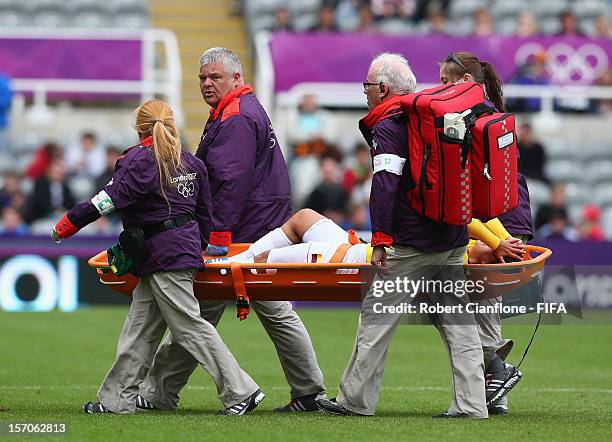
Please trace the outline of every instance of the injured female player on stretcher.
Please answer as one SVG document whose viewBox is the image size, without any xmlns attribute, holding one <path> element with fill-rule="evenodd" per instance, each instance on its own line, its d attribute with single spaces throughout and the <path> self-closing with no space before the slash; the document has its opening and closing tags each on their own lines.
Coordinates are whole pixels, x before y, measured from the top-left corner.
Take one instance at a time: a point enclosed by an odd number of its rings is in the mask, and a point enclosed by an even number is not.
<svg viewBox="0 0 612 442">
<path fill-rule="evenodd" d="M 371 261 L 372 248 L 370 244 L 363 243 L 353 230 L 346 231 L 329 219 L 311 209 L 301 209 L 290 218 L 286 223 L 265 235 L 251 245 L 246 251 L 228 258 L 214 258 L 207 263 L 233 262 L 255 263 L 367 263 Z M 468 246 L 465 262 L 482 264 L 504 262 L 504 258 L 521 261 L 524 250 L 522 243 L 509 234 L 496 218 L 485 223 L 474 219 L 468 226 L 469 235 L 473 238 Z"/>
</svg>

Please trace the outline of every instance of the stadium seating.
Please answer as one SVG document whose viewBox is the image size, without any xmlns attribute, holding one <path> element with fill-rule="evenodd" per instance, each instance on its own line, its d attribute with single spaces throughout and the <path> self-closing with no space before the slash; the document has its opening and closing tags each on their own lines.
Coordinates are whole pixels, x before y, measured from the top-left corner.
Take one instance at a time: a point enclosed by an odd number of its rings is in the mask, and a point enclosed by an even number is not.
<svg viewBox="0 0 612 442">
<path fill-rule="evenodd" d="M 610 9 L 605 0 L 518 0 L 514 1 L 500 0 L 487 1 L 481 0 L 450 0 L 447 15 L 452 24 L 448 31 L 455 35 L 469 35 L 473 29 L 473 15 L 478 8 L 485 7 L 491 14 L 495 23 L 496 32 L 505 35 L 513 33 L 516 27 L 516 18 L 524 9 L 533 12 L 537 19 L 541 31 L 545 34 L 554 34 L 560 31 L 559 16 L 564 10 L 571 9 L 579 20 L 580 28 L 589 35 L 595 34 L 594 19 L 601 14 L 610 14 Z M 275 21 L 274 12 L 278 7 L 287 6 L 293 18 L 294 27 L 297 32 L 305 31 L 316 23 L 318 10 L 322 4 L 322 0 L 244 0 L 244 10 L 248 28 L 252 35 L 261 30 L 273 29 Z M 407 33 L 425 33 L 428 28 L 425 19 L 414 27 L 409 20 L 399 20 L 391 18 L 378 22 L 377 27 L 380 32 L 392 34 Z M 352 30 L 344 27 L 344 23 L 338 23 L 340 30 Z"/>
<path fill-rule="evenodd" d="M 537 17 L 541 19 L 546 18 L 554 18 L 557 22 L 560 13 L 569 8 L 570 2 L 567 0 L 547 0 L 545 1 L 536 1 L 530 2 L 530 9 Z"/>
<path fill-rule="evenodd" d="M 545 175 L 551 177 L 555 177 L 556 180 L 564 182 L 578 182 L 582 181 L 583 172 L 576 167 L 576 163 L 573 161 L 565 159 L 555 159 L 554 157 L 548 159 L 545 168 Z"/>
<path fill-rule="evenodd" d="M 404 20 L 398 19 L 392 19 L 383 21 L 378 28 L 382 32 L 388 34 L 404 34 L 412 32 L 413 28 L 410 22 Z"/>
<path fill-rule="evenodd" d="M 606 13 L 610 15 L 609 7 L 605 1 L 599 0 L 574 0 L 571 4 L 571 8 L 574 14 L 578 17 L 582 19 L 587 18 L 593 18 L 598 15 Z"/>
<path fill-rule="evenodd" d="M 452 20 L 459 19 L 465 17 L 472 17 L 475 11 L 480 8 L 487 6 L 487 2 L 482 0 L 455 0 L 450 3 L 449 12 L 449 16 Z"/>
<path fill-rule="evenodd" d="M 593 197 L 593 202 L 601 208 L 612 208 L 612 194 L 611 189 L 612 183 L 609 182 L 610 177 L 608 177 L 608 181 L 599 185 L 595 187 L 591 193 Z"/>
<path fill-rule="evenodd" d="M 99 28 L 114 27 L 128 29 L 135 29 L 147 27 L 150 23 L 149 8 L 149 0 L 109 0 L 102 2 L 95 0 L 30 0 L 26 2 L 15 0 L 0 0 L 0 27 L 33 27 L 56 28 L 68 27 L 91 28 Z"/>
<path fill-rule="evenodd" d="M 493 18 L 497 21 L 510 19 L 514 19 L 524 10 L 528 10 L 528 4 L 525 0 L 510 1 L 501 1 L 497 0 L 491 7 L 490 12 Z"/>
<path fill-rule="evenodd" d="M 608 238 L 612 238 L 612 207 L 607 208 L 603 213 L 602 220 L 602 226 L 604 230 L 605 236 Z"/>
<path fill-rule="evenodd" d="M 546 152 L 550 158 L 557 159 L 557 160 L 562 159 L 572 161 L 576 160 L 578 153 L 574 145 L 565 138 L 547 138 L 546 143 Z"/>
<path fill-rule="evenodd" d="M 599 184 L 603 182 L 609 182 L 612 177 L 612 161 L 606 160 L 596 160 L 585 164 L 584 172 L 585 180 L 592 185 Z"/>
<path fill-rule="evenodd" d="M 528 179 L 527 181 L 530 195 L 530 202 L 533 207 L 537 207 L 544 203 L 548 202 L 550 198 L 550 190 L 549 186 L 541 181 Z"/>
</svg>

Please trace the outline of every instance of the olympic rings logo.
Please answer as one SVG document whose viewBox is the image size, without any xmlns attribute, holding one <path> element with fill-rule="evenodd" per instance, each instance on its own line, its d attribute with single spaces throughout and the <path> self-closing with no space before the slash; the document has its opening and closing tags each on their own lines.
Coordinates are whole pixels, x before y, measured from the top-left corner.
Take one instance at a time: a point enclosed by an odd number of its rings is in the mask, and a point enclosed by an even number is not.
<svg viewBox="0 0 612 442">
<path fill-rule="evenodd" d="M 179 183 L 177 190 L 184 198 L 187 198 L 193 196 L 195 191 L 195 187 L 193 183 L 194 182 L 188 182 L 187 184 L 181 183 Z"/>
<path fill-rule="evenodd" d="M 593 43 L 586 43 L 576 48 L 567 43 L 562 42 L 556 43 L 546 49 L 539 43 L 531 42 L 525 44 L 518 49 L 515 55 L 515 62 L 517 66 L 521 66 L 525 64 L 531 56 L 542 53 L 546 53 L 547 57 L 547 70 L 553 83 L 564 84 L 571 83 L 584 84 L 588 84 L 592 83 L 603 75 L 607 70 L 609 66 L 609 61 L 607 53 L 600 45 Z"/>
</svg>

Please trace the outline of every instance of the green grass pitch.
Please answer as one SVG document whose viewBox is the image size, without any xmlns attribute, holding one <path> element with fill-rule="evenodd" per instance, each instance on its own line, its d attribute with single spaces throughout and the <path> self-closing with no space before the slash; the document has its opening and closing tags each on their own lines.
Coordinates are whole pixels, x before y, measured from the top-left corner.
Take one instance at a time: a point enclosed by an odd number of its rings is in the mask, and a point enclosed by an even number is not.
<svg viewBox="0 0 612 442">
<path fill-rule="evenodd" d="M 276 416 L 271 409 L 289 401 L 289 391 L 273 346 L 254 314 L 245 322 L 237 322 L 229 308 L 220 326 L 220 333 L 244 369 L 252 375 L 268 396 L 251 415 L 239 417 L 214 416 L 220 405 L 212 381 L 202 369 L 198 370 L 183 393 L 180 411 L 131 415 L 85 415 L 81 408 L 83 403 L 94 399 L 98 387 L 114 358 L 115 346 L 127 309 L 123 307 L 81 309 L 75 313 L 19 314 L 0 313 L 0 422 L 67 422 L 68 434 L 60 436 L 31 436 L 27 440 L 144 440 L 148 441 L 191 440 L 486 440 L 610 440 L 612 431 L 612 325 L 580 325 L 542 326 L 523 368 L 524 379 L 510 395 L 511 416 L 494 416 L 487 420 L 433 420 L 431 415 L 445 411 L 450 399 L 450 375 L 447 357 L 437 332 L 430 326 L 400 326 L 391 346 L 384 377 L 382 394 L 376 416 L 370 418 L 330 416 L 319 412 Z M 328 310 L 300 309 L 299 313 L 310 331 L 330 396 L 335 396 L 339 380 L 351 352 L 359 311 L 346 309 Z M 515 338 L 519 342 L 510 359 L 516 362 L 533 329 L 531 325 L 509 325 L 504 328 L 506 336 Z M 19 440 L 18 436 L 5 436 L 6 440 Z"/>
</svg>

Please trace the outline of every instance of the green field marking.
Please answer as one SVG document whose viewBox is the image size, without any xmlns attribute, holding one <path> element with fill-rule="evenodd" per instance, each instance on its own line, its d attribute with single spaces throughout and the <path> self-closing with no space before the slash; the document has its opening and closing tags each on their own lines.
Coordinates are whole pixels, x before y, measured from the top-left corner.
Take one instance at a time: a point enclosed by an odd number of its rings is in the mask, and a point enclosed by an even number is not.
<svg viewBox="0 0 612 442">
<path fill-rule="evenodd" d="M 522 369 L 525 378 L 510 395 L 511 416 L 493 417 L 486 421 L 439 421 L 431 419 L 432 415 L 445 410 L 450 400 L 450 375 L 447 356 L 437 331 L 430 326 L 400 326 L 390 348 L 377 415 L 371 418 L 345 418 L 316 413 L 275 415 L 272 409 L 289 401 L 289 392 L 274 347 L 254 314 L 243 322 L 235 321 L 233 311 L 226 312 L 219 328 L 221 334 L 241 365 L 260 385 L 267 397 L 253 414 L 236 418 L 214 416 L 221 407 L 213 383 L 202 369 L 196 371 L 183 395 L 179 412 L 148 413 L 129 416 L 83 414 L 82 403 L 95 399 L 97 389 L 114 358 L 117 341 L 128 306 L 82 309 L 74 313 L 0 313 L 0 421 L 67 422 L 68 434 L 55 436 L 30 436 L 26 440 L 144 440 L 151 441 L 186 440 L 284 440 L 471 440 L 484 437 L 495 440 L 610 440 L 612 425 L 612 327 L 605 325 L 542 326 Z M 352 350 L 358 315 L 356 310 L 303 310 L 299 312 L 311 335 L 330 397 L 335 396 L 339 380 Z M 529 324 L 504 326 L 504 335 L 518 341 L 509 362 L 517 362 L 534 328 Z M 11 435 L 5 440 L 21 440 Z"/>
</svg>

